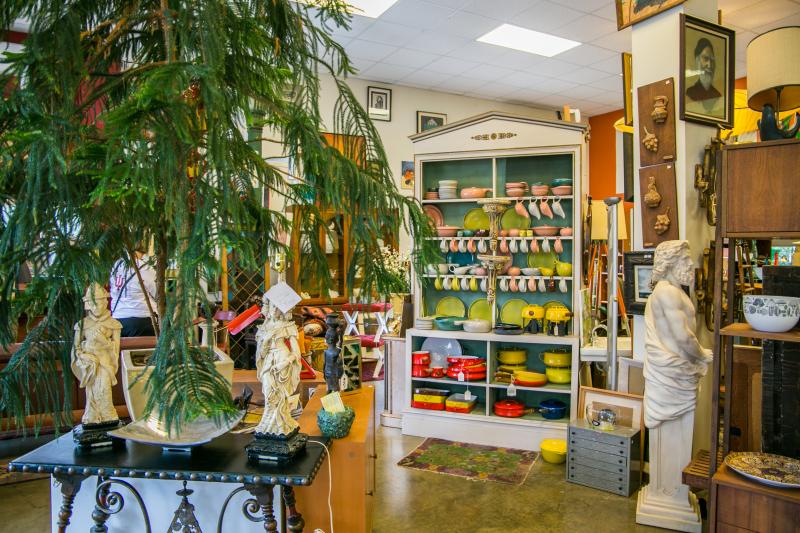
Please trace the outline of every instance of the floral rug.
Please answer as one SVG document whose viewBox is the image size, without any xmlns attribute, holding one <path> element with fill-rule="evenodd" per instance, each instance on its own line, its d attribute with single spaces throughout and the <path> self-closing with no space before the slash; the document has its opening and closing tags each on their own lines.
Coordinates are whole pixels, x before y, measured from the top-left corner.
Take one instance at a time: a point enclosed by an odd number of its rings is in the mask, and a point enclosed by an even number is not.
<svg viewBox="0 0 800 533">
<path fill-rule="evenodd" d="M 428 438 L 417 448 L 398 462 L 399 466 L 420 470 L 456 476 L 474 480 L 485 480 L 514 485 L 520 485 L 524 482 L 539 454 L 537 452 L 456 442 L 433 438 Z"/>
</svg>

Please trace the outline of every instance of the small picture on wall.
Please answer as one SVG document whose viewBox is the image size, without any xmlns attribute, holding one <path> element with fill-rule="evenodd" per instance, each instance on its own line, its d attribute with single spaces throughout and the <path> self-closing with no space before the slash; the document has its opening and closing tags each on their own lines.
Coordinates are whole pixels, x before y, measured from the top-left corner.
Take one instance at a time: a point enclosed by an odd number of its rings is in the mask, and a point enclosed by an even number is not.
<svg viewBox="0 0 800 533">
<path fill-rule="evenodd" d="M 681 80 L 679 95 L 681 119 L 730 129 L 733 122 L 733 107 L 735 60 L 735 31 L 699 19 L 681 14 L 680 42 Z"/>
<path fill-rule="evenodd" d="M 442 126 L 446 124 L 447 115 L 445 114 L 422 111 L 417 111 L 417 133 L 418 133 Z"/>
<path fill-rule="evenodd" d="M 623 294 L 625 306 L 628 313 L 642 315 L 644 312 L 647 300 L 652 292 L 650 285 L 653 267 L 653 259 L 654 253 L 651 251 L 633 251 L 624 253 L 624 277 Z"/>
<path fill-rule="evenodd" d="M 680 4 L 687 0 L 615 0 L 617 15 L 617 25 L 619 30 L 646 19 Z"/>
<path fill-rule="evenodd" d="M 391 121 L 391 90 L 389 89 L 369 86 L 367 98 L 368 104 L 368 113 L 371 120 Z"/>
<path fill-rule="evenodd" d="M 634 298 L 637 303 L 646 303 L 652 291 L 650 284 L 652 275 L 653 267 L 644 265 L 634 265 Z"/>
<path fill-rule="evenodd" d="M 401 161 L 401 189 L 414 189 L 415 172 L 414 167 L 414 161 Z"/>
</svg>

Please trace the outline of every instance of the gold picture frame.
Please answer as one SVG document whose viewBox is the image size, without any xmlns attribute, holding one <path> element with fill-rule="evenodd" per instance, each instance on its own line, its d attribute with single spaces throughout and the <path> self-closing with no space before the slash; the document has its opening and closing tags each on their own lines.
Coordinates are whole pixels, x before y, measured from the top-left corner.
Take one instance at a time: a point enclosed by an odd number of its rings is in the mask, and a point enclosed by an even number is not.
<svg viewBox="0 0 800 533">
<path fill-rule="evenodd" d="M 618 31 L 644 20 L 685 2 L 687 0 L 615 0 L 617 15 L 617 21 Z"/>
</svg>

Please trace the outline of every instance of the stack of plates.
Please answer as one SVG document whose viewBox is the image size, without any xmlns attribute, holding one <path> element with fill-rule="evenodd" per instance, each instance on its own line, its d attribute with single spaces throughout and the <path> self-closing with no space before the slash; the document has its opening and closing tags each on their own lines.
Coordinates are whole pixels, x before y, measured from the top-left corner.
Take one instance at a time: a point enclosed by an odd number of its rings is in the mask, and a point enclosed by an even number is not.
<svg viewBox="0 0 800 533">
<path fill-rule="evenodd" d="M 417 317 L 415 322 L 415 326 L 417 329 L 428 330 L 433 330 L 434 319 L 431 317 Z"/>
<path fill-rule="evenodd" d="M 458 184 L 457 180 L 439 180 L 439 186 L 438 191 L 440 199 L 453 199 L 458 198 L 457 192 Z"/>
</svg>

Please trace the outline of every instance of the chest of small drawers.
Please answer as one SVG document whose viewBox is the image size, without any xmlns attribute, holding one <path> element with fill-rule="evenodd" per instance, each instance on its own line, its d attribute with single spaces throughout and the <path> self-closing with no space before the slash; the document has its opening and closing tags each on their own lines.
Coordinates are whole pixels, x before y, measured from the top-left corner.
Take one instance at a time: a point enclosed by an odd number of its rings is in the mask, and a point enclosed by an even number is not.
<svg viewBox="0 0 800 533">
<path fill-rule="evenodd" d="M 640 430 L 620 427 L 610 431 L 599 431 L 583 420 L 573 420 L 569 427 L 567 447 L 568 453 L 566 469 L 567 481 L 584 485 L 624 496 L 628 496 L 639 487 L 640 449 Z"/>
</svg>

